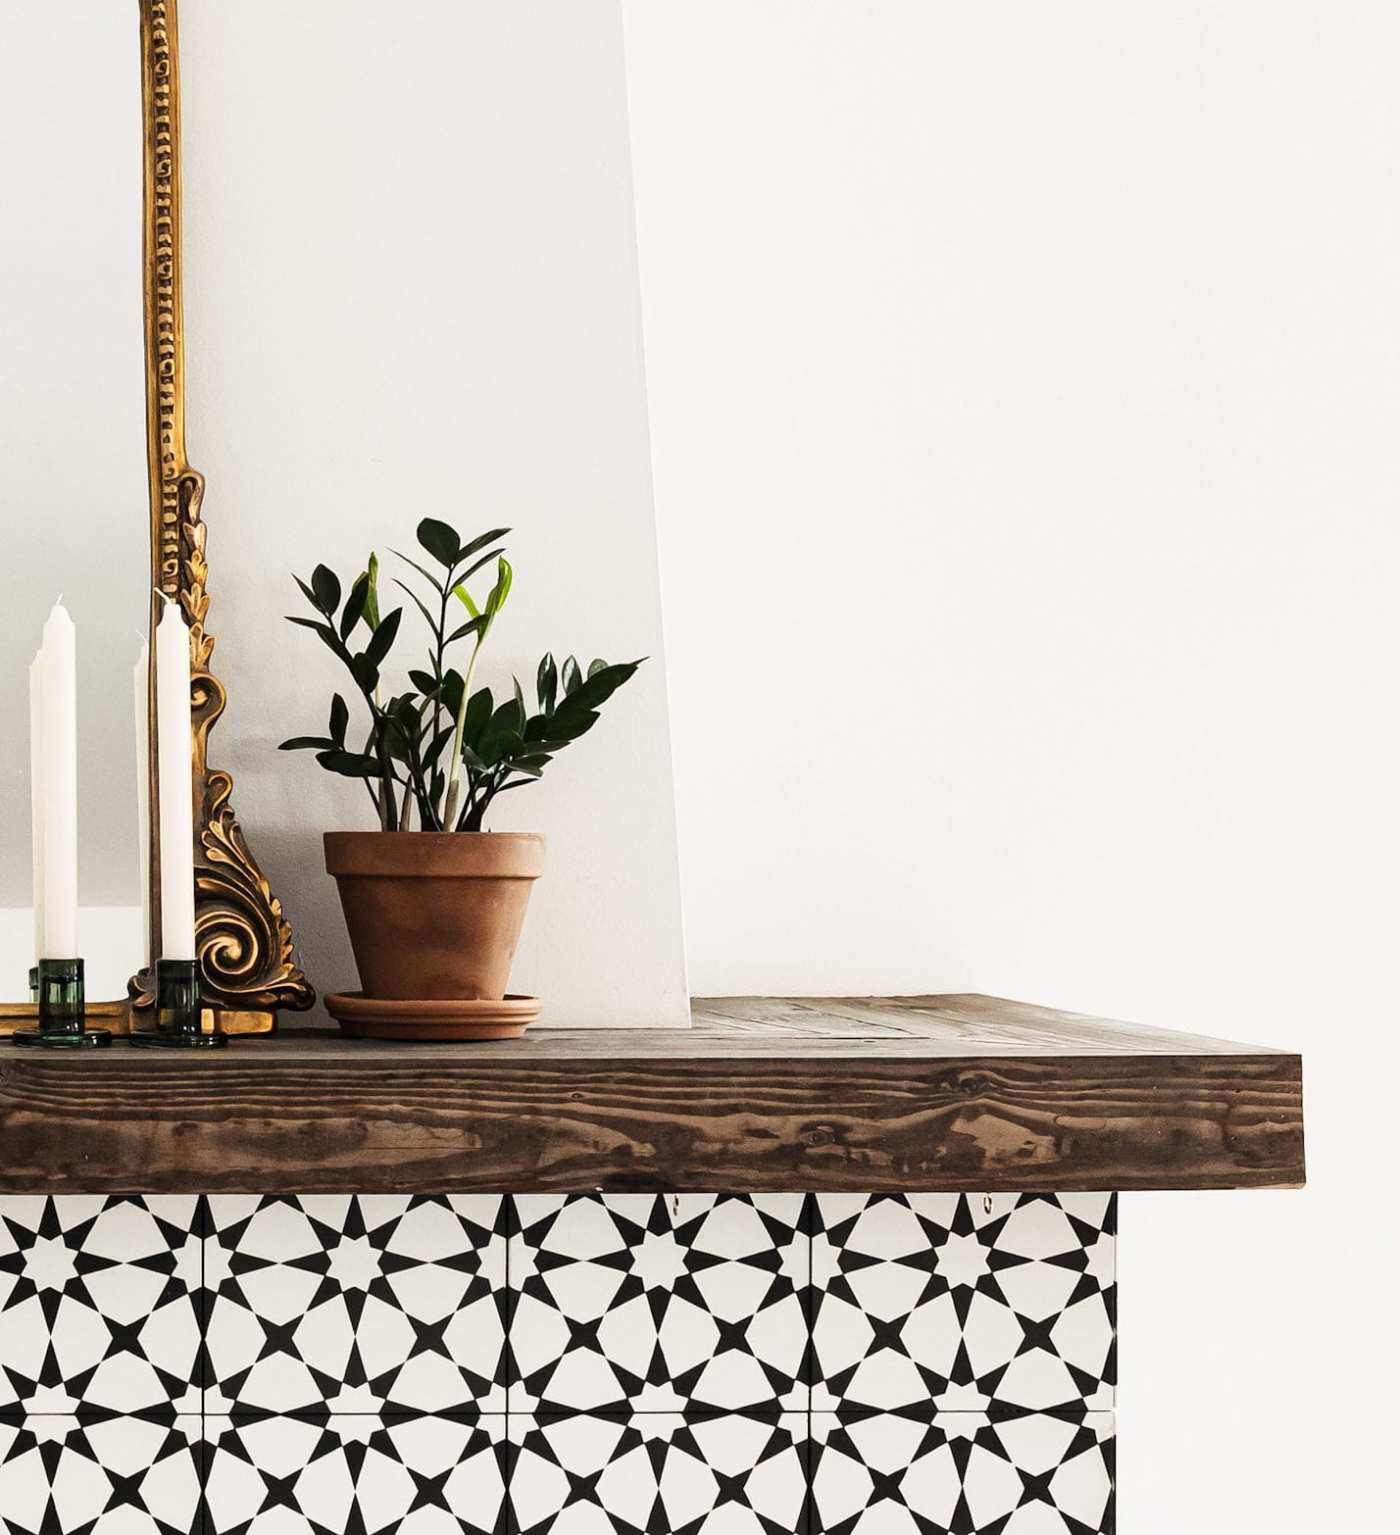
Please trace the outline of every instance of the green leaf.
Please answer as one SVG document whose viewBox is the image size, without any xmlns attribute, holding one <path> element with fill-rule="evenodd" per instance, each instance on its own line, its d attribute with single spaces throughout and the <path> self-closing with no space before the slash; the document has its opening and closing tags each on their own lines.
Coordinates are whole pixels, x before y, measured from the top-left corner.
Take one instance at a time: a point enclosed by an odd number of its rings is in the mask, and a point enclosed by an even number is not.
<svg viewBox="0 0 1400 1535">
<path fill-rule="evenodd" d="M 341 661 L 348 661 L 344 645 L 330 624 L 294 615 L 286 615 L 287 621 L 315 632 Z"/>
<path fill-rule="evenodd" d="M 318 620 L 312 619 L 297 615 L 285 615 L 287 621 L 292 624 L 312 630 L 323 636 L 329 635 L 333 642 L 336 638 L 334 630 L 327 624 Z"/>
<path fill-rule="evenodd" d="M 400 551 L 392 550 L 394 554 L 422 576 L 441 594 L 446 590 L 445 586 L 424 567 Z"/>
<path fill-rule="evenodd" d="M 331 771 L 348 777 L 365 778 L 378 778 L 380 774 L 379 764 L 372 755 L 356 753 L 341 749 L 331 749 L 318 754 L 317 759 L 321 766 Z"/>
<path fill-rule="evenodd" d="M 552 653 L 547 653 L 540 662 L 537 673 L 537 698 L 542 714 L 547 715 L 554 710 L 558 682 L 557 671 Z"/>
<path fill-rule="evenodd" d="M 476 751 L 490 765 L 508 759 L 512 753 L 523 750 L 524 708 L 513 696 L 500 705 L 494 712 L 479 739 L 473 741 Z"/>
<path fill-rule="evenodd" d="M 513 678 L 513 689 L 515 701 L 518 705 L 520 717 L 522 724 L 529 717 L 522 688 L 518 678 Z"/>
<path fill-rule="evenodd" d="M 464 584 L 460 583 L 453 588 L 453 593 L 463 605 L 474 620 L 480 620 L 482 616 L 480 611 L 472 599 Z"/>
<path fill-rule="evenodd" d="M 489 551 L 478 559 L 464 571 L 457 575 L 455 579 L 455 585 L 461 586 L 475 574 L 492 560 L 499 558 L 503 551 L 498 548 Z"/>
<path fill-rule="evenodd" d="M 444 522 L 430 518 L 424 518 L 417 527 L 416 534 L 419 544 L 440 563 L 450 570 L 459 557 L 460 539 L 456 531 Z"/>
<path fill-rule="evenodd" d="M 375 630 L 364 654 L 371 664 L 378 668 L 387 656 L 394 642 L 402 616 L 402 609 L 395 609 L 386 616 Z"/>
<path fill-rule="evenodd" d="M 562 705 L 551 718 L 550 727 L 556 742 L 561 745 L 572 741 L 588 731 L 597 721 L 599 716 L 595 711 L 568 709 Z"/>
<path fill-rule="evenodd" d="M 377 628 L 380 621 L 380 612 L 378 598 L 378 585 L 379 561 L 376 551 L 371 551 L 367 563 L 368 597 L 365 611 L 365 615 L 371 628 Z"/>
<path fill-rule="evenodd" d="M 461 701 L 464 684 L 462 675 L 450 667 L 445 674 L 442 682 L 441 701 L 455 720 Z"/>
<path fill-rule="evenodd" d="M 562 683 L 566 697 L 570 696 L 579 688 L 583 680 L 576 659 L 572 655 L 565 660 L 562 671 Z"/>
<path fill-rule="evenodd" d="M 349 717 L 348 707 L 344 699 L 339 693 L 334 693 L 330 712 L 329 729 L 333 744 L 337 746 L 343 746 Z"/>
<path fill-rule="evenodd" d="M 414 601 L 431 629 L 435 635 L 438 625 L 438 621 L 432 614 L 419 595 L 398 578 L 394 578 L 394 583 Z"/>
<path fill-rule="evenodd" d="M 642 662 L 608 664 L 598 670 L 591 668 L 587 679 L 579 684 L 560 707 L 561 711 L 567 708 L 579 708 L 596 709 L 634 675 Z"/>
<path fill-rule="evenodd" d="M 295 737 L 280 743 L 278 750 L 286 751 L 312 749 L 323 750 L 334 748 L 337 743 L 326 738 L 306 737 Z"/>
<path fill-rule="evenodd" d="M 482 735 L 493 716 L 493 697 L 489 688 L 482 688 L 473 694 L 468 701 L 464 718 L 463 740 L 474 747 L 478 746 Z"/>
<path fill-rule="evenodd" d="M 450 644 L 480 629 L 486 621 L 483 615 L 479 615 L 475 618 L 471 619 L 456 629 L 447 638 L 444 644 Z"/>
<path fill-rule="evenodd" d="M 513 578 L 512 568 L 507 560 L 503 557 L 499 559 L 497 580 L 487 600 L 485 610 L 488 620 L 493 619 L 503 606 L 509 594 Z"/>
<path fill-rule="evenodd" d="M 328 617 L 332 616 L 340 604 L 341 586 L 338 578 L 327 566 L 318 564 L 311 576 L 311 586 L 317 604 Z"/>
<path fill-rule="evenodd" d="M 411 693 L 404 693 L 393 698 L 390 702 L 387 712 L 407 729 L 411 729 L 416 735 L 420 732 L 424 707 Z"/>
<path fill-rule="evenodd" d="M 497 528 L 477 536 L 461 547 L 458 553 L 458 561 L 469 558 L 490 543 L 506 536 L 511 530 L 507 528 Z"/>
<path fill-rule="evenodd" d="M 511 697 L 503 702 L 494 712 L 491 718 L 491 731 L 505 730 L 516 732 L 523 731 L 525 716 L 523 703 L 519 697 Z"/>
<path fill-rule="evenodd" d="M 365 612 L 369 591 L 368 574 L 361 574 L 353 584 L 340 620 L 339 631 L 342 639 L 346 639 Z"/>
<path fill-rule="evenodd" d="M 426 671 L 411 669 L 408 674 L 410 680 L 419 693 L 430 700 L 437 694 L 439 685 L 432 673 Z"/>
<path fill-rule="evenodd" d="M 409 763 L 416 748 L 421 732 L 421 721 L 411 699 L 406 695 L 392 700 L 385 712 L 384 731 L 385 744 L 391 755 L 398 760 Z"/>
<path fill-rule="evenodd" d="M 439 731 L 422 755 L 421 762 L 422 769 L 425 773 L 433 770 L 446 745 L 451 740 L 455 726 L 449 725 Z"/>
<path fill-rule="evenodd" d="M 379 682 L 379 671 L 365 653 L 350 658 L 349 665 L 350 670 L 362 692 L 368 696 L 373 694 Z"/>
<path fill-rule="evenodd" d="M 591 678 L 598 672 L 604 669 L 607 663 L 601 659 L 594 659 L 590 664 L 587 670 L 587 677 Z"/>
<path fill-rule="evenodd" d="M 494 790 L 493 795 L 528 785 L 534 782 L 533 778 L 526 777 L 507 781 L 502 783 Z M 483 813 L 488 806 L 481 807 Z"/>
<path fill-rule="evenodd" d="M 517 732 L 509 731 L 491 738 L 483 745 L 482 752 L 489 765 L 506 765 L 525 748 L 523 740 Z"/>
</svg>

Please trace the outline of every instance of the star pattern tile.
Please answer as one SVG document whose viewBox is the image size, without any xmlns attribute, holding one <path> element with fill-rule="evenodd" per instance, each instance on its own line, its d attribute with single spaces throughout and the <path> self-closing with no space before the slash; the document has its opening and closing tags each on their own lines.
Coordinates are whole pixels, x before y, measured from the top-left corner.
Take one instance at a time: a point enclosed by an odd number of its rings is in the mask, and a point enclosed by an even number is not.
<svg viewBox="0 0 1400 1535">
<path fill-rule="evenodd" d="M 0 1421 L 0 1529 L 7 1535 L 138 1535 L 188 1535 L 198 1530 L 200 1418 L 178 1417 L 165 1424 L 127 1415 L 90 1421 L 46 1414 L 16 1423 Z"/>
<path fill-rule="evenodd" d="M 951 1411 L 991 1411 L 1000 1406 L 1045 1410 L 1061 1406 L 1111 1410 L 1116 1376 L 1115 1199 L 1113 1195 L 916 1195 L 880 1196 L 818 1195 L 814 1202 L 811 1295 L 814 1411 L 894 1411 L 927 1415 Z"/>
<path fill-rule="evenodd" d="M 240 1415 L 274 1412 L 501 1412 L 505 1407 L 506 1203 L 502 1196 L 288 1196 L 213 1196 L 204 1272 L 207 1371 L 206 1413 Z"/>
<path fill-rule="evenodd" d="M 520 1196 L 515 1201 L 518 1227 L 510 1241 L 512 1373 L 510 1411 L 778 1411 L 807 1407 L 804 1361 L 807 1333 L 803 1299 L 810 1267 L 801 1195 L 676 1195 Z"/>
<path fill-rule="evenodd" d="M 485 1414 L 466 1419 L 432 1415 L 388 1419 L 366 1415 L 319 1418 L 206 1418 L 207 1470 L 203 1512 L 203 1535 L 398 1535 L 507 1535 L 505 1480 L 507 1461 L 504 1418 Z"/>
<path fill-rule="evenodd" d="M 1011 1410 L 998 1415 L 949 1411 L 927 1421 L 887 1414 L 850 1418 L 820 1413 L 812 1414 L 810 1535 L 1002 1535 L 1111 1535 L 1114 1527 L 1113 1417 L 1081 1410 L 1050 1414 Z"/>
<path fill-rule="evenodd" d="M 0 1197 L 0 1535 L 533 1535 L 536 1531 L 799 1535 L 1109 1535 L 1113 1528 L 1114 1206 L 1113 1196 L 666 1196 Z"/>
<path fill-rule="evenodd" d="M 659 1413 L 620 1417 L 574 1414 L 557 1418 L 509 1417 L 512 1463 L 510 1498 L 518 1535 L 701 1535 L 791 1535 L 802 1528 L 807 1491 L 805 1412 L 753 1419 L 733 1414 L 688 1421 L 683 1415 Z"/>
<path fill-rule="evenodd" d="M 0 1195 L 0 1410 L 62 1414 L 163 1412 L 168 1417 L 201 1411 L 198 1373 L 201 1236 L 199 1207 L 194 1196 L 26 1196 Z"/>
</svg>

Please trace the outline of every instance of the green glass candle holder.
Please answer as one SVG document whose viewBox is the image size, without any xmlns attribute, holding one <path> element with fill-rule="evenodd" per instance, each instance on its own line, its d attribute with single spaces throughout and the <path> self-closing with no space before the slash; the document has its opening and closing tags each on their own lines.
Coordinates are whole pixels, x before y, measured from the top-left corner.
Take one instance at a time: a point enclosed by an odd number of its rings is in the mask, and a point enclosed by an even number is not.
<svg viewBox="0 0 1400 1535">
<path fill-rule="evenodd" d="M 111 1044 L 111 1034 L 105 1030 L 88 1030 L 85 1026 L 85 980 L 83 959 L 40 959 L 32 974 L 32 987 L 38 1007 L 38 1028 L 34 1030 L 19 1030 L 12 1035 L 16 1045 L 56 1048 L 102 1047 Z"/>
<path fill-rule="evenodd" d="M 155 964 L 157 1025 L 154 1031 L 133 1031 L 129 1038 L 133 1046 L 176 1049 L 224 1047 L 229 1037 L 218 1028 L 206 1033 L 202 1025 L 202 1006 L 198 960 L 159 960 Z"/>
</svg>

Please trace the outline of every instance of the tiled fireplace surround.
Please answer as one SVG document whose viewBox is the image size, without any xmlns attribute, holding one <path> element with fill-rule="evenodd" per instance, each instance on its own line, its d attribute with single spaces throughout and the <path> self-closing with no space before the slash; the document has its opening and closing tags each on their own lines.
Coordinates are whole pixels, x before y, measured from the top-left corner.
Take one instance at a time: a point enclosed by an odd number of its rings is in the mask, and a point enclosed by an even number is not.
<svg viewBox="0 0 1400 1535">
<path fill-rule="evenodd" d="M 781 1532 L 785 1535 L 1107 1532 L 1113 1530 L 1114 1197 L 1106 1195 L 634 1195 L 598 1196 L 0 1197 L 0 1528 L 12 1535 L 251 1535 L 473 1532 Z"/>
</svg>

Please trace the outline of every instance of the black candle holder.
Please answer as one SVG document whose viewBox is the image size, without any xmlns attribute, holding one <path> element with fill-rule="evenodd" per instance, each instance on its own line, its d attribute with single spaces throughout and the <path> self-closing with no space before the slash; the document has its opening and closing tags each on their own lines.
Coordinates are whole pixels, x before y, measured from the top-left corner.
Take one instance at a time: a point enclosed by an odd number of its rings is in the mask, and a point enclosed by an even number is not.
<svg viewBox="0 0 1400 1535">
<path fill-rule="evenodd" d="M 216 1026 L 210 1033 L 203 1030 L 198 960 L 158 960 L 155 965 L 157 1025 L 155 1031 L 133 1031 L 129 1038 L 133 1046 L 161 1048 L 217 1048 L 227 1045 L 228 1036 Z"/>
<path fill-rule="evenodd" d="M 56 1048 L 100 1047 L 110 1045 L 112 1036 L 105 1030 L 88 1030 L 85 1025 L 85 980 L 83 959 L 41 959 L 31 973 L 31 985 L 38 1007 L 38 1028 L 34 1030 L 17 1030 L 12 1037 L 16 1045 Z"/>
</svg>

